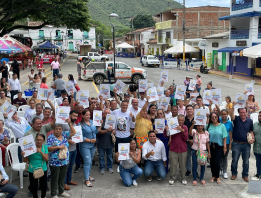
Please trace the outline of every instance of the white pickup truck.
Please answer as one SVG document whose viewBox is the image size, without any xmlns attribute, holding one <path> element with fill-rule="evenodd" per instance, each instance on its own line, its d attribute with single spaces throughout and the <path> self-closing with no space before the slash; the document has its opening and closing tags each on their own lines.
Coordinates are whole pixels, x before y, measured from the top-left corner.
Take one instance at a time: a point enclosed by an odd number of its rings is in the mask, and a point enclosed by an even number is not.
<svg viewBox="0 0 261 198">
<path fill-rule="evenodd" d="M 83 80 L 89 80 L 93 79 L 93 81 L 97 84 L 102 84 L 106 78 L 107 80 L 108 78 L 108 74 L 107 69 L 109 66 L 111 73 L 111 79 L 114 79 L 116 76 L 116 79 L 127 80 L 131 81 L 136 84 L 138 84 L 140 79 L 146 79 L 147 73 L 145 69 L 137 68 L 128 66 L 128 65 L 122 62 L 115 62 L 116 67 L 114 69 L 113 65 L 113 61 L 109 61 L 105 62 L 91 62 L 87 64 L 82 76 Z"/>
<path fill-rule="evenodd" d="M 143 66 L 148 66 L 146 67 L 151 66 L 155 66 L 159 67 L 160 66 L 160 62 L 156 56 L 152 55 L 145 55 L 142 57 L 141 64 Z"/>
<path fill-rule="evenodd" d="M 104 61 L 109 60 L 108 56 L 97 54 L 99 53 L 93 52 L 88 52 L 83 55 L 79 55 L 78 58 L 82 58 L 83 63 L 87 63 L 88 60 L 94 60 L 96 62 L 106 62 Z"/>
</svg>

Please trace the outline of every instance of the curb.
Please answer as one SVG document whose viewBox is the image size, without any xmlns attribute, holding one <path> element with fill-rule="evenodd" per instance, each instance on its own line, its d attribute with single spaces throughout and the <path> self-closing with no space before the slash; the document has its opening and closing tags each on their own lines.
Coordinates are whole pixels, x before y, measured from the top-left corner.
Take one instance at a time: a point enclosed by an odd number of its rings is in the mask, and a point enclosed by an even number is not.
<svg viewBox="0 0 261 198">
<path fill-rule="evenodd" d="M 26 82 L 21 85 L 25 85 L 29 84 L 29 81 L 26 81 Z M 44 76 L 47 77 L 53 72 L 49 72 L 49 73 Z M 45 72 L 45 73 L 49 71 L 51 68 L 48 68 Z M 68 57 L 63 60 L 65 61 L 66 60 L 71 56 L 69 55 Z M 64 63 L 64 62 L 60 65 L 61 67 Z"/>
</svg>

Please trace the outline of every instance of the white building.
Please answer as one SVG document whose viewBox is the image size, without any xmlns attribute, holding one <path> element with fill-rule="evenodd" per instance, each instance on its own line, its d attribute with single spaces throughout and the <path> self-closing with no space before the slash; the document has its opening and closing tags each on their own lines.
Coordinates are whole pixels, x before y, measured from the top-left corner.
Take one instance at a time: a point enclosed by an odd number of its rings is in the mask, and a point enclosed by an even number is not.
<svg viewBox="0 0 261 198">
<path fill-rule="evenodd" d="M 33 41 L 33 45 L 32 47 L 37 45 L 44 41 L 45 40 L 51 40 L 53 44 L 60 46 L 60 49 L 63 50 L 79 51 L 79 45 L 85 44 L 92 45 L 92 49 L 96 49 L 96 44 L 95 27 L 90 27 L 90 31 L 82 31 L 78 29 L 69 29 L 66 27 L 55 27 L 49 26 L 47 25 L 40 29 L 29 29 L 28 34 L 29 35 L 23 35 L 26 36 L 31 37 Z M 29 22 L 28 26 L 38 26 L 40 22 Z"/>
</svg>

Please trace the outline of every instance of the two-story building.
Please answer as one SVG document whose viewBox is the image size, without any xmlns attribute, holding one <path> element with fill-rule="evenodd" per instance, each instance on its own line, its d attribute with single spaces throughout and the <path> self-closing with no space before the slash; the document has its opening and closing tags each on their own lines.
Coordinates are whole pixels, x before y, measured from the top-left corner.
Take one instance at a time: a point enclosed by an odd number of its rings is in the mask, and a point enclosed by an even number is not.
<svg viewBox="0 0 261 198">
<path fill-rule="evenodd" d="M 29 29 L 28 34 L 27 36 L 32 38 L 34 47 L 45 40 L 51 40 L 53 44 L 57 45 L 63 50 L 68 50 L 75 51 L 79 50 L 77 46 L 84 44 L 92 45 L 92 49 L 96 49 L 96 44 L 95 27 L 90 27 L 90 31 L 82 31 L 78 29 L 67 29 L 69 28 L 63 26 L 59 27 L 54 27 L 50 25 L 47 25 L 40 29 Z M 37 21 L 35 22 L 28 22 L 28 26 L 37 26 L 41 24 L 43 22 L 39 22 Z"/>
</svg>

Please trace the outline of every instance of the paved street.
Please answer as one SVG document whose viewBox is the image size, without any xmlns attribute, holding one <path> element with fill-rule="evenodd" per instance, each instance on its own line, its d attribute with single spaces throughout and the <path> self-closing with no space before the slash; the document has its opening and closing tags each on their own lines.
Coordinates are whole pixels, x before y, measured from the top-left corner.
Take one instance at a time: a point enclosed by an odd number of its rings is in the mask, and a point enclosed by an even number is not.
<svg viewBox="0 0 261 198">
<path fill-rule="evenodd" d="M 116 164 L 113 165 L 114 173 L 110 175 L 106 170 L 105 175 L 100 175 L 98 166 L 93 166 L 91 175 L 95 178 L 92 188 L 89 188 L 84 185 L 84 177 L 82 168 L 78 173 L 73 173 L 73 181 L 79 182 L 77 186 L 71 186 L 71 190 L 67 192 L 74 198 L 81 197 L 127 197 L 165 197 L 163 198 L 172 197 L 170 198 L 177 197 L 177 198 L 184 197 L 215 197 L 213 198 L 226 197 L 243 197 L 241 193 L 245 192 L 248 186 L 241 177 L 242 165 L 242 161 L 240 158 L 238 168 L 238 178 L 234 181 L 221 177 L 222 184 L 220 186 L 215 183 L 208 183 L 211 177 L 211 173 L 209 168 L 206 168 L 205 178 L 206 182 L 206 186 L 204 188 L 202 185 L 192 186 L 192 176 L 190 175 L 187 179 L 189 185 L 183 186 L 179 180 L 179 172 L 175 184 L 172 186 L 168 185 L 169 175 L 161 181 L 157 181 L 155 172 L 152 182 L 146 182 L 144 175 L 136 181 L 140 184 L 136 187 L 125 187 L 120 179 L 119 175 L 116 171 Z M 202 74 L 203 85 L 202 88 L 206 87 L 207 82 L 213 80 L 213 87 L 222 89 L 222 98 L 229 94 L 234 100 L 236 93 L 244 93 L 244 84 L 249 83 L 248 81 L 244 81 L 237 79 L 230 80 L 226 78 L 208 74 L 209 75 Z M 175 84 L 182 84 L 186 75 L 188 75 L 194 78 L 199 72 L 188 72 L 173 69 L 168 71 L 170 72 L 169 82 L 165 84 L 165 88 L 172 84 L 172 79 L 175 79 Z M 73 74 L 77 81 L 76 62 L 76 56 L 68 58 L 62 66 L 62 70 L 61 72 L 67 81 L 67 74 Z M 82 90 L 89 90 L 91 96 L 97 96 L 97 90 L 91 81 L 78 81 L 79 85 Z M 158 83 L 160 75 L 160 68 L 148 68 L 142 67 L 147 69 L 147 75 L 149 80 L 155 83 Z M 121 61 L 126 63 L 130 66 L 141 67 L 138 58 L 116 58 L 117 61 Z M 24 189 L 20 189 L 16 197 L 27 197 L 29 180 L 28 178 L 24 178 Z M 253 153 L 251 153 L 250 166 L 249 175 L 253 176 L 256 170 L 255 167 L 255 161 Z M 27 76 L 31 69 L 27 69 L 21 72 L 21 82 L 24 83 L 28 80 Z M 258 90 L 260 90 L 260 85 L 255 85 L 256 97 L 259 104 L 261 104 L 260 98 L 261 94 Z M 13 176 L 13 183 L 19 186 L 19 178 L 16 172 Z M 228 172 L 228 176 L 230 177 L 231 152 L 229 153 Z M 49 87 L 53 75 L 49 75 L 47 83 Z M 29 85 L 23 85 L 22 90 L 27 89 Z M 6 168 L 8 175 L 10 175 L 10 167 Z M 96 155 L 95 160 L 98 164 L 98 158 Z M 44 65 L 47 70 L 50 65 Z M 50 197 L 50 192 L 48 192 L 46 197 Z M 257 197 L 248 195 L 248 197 Z"/>
</svg>

